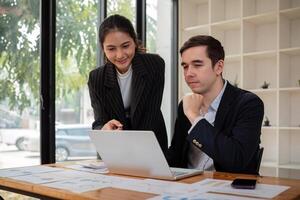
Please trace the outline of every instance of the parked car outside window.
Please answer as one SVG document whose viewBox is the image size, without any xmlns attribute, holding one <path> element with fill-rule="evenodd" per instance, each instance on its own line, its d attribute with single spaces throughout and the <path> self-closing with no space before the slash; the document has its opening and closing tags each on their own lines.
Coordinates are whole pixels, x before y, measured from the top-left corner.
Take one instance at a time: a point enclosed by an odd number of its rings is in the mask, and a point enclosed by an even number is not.
<svg viewBox="0 0 300 200">
<path fill-rule="evenodd" d="M 60 124 L 56 126 L 56 161 L 59 162 L 67 160 L 70 156 L 71 157 L 97 156 L 95 146 L 91 142 L 88 134 L 91 129 L 90 125 L 80 124 Z M 30 151 L 40 151 L 40 136 L 31 136 L 25 138 L 24 145 L 25 150 Z"/>
<path fill-rule="evenodd" d="M 2 143 L 8 145 L 15 145 L 20 151 L 24 150 L 24 143 L 25 137 L 38 137 L 38 130 L 34 129 L 30 129 L 16 128 L 10 128 L 8 129 L 0 129 L 0 143 Z"/>
</svg>

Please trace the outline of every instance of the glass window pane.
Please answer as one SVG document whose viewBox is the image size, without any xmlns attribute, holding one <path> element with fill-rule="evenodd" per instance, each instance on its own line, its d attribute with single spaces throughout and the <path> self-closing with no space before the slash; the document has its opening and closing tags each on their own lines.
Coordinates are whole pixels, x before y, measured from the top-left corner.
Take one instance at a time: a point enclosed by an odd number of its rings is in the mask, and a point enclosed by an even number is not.
<svg viewBox="0 0 300 200">
<path fill-rule="evenodd" d="M 164 117 L 168 133 L 168 141 L 170 141 L 172 121 L 171 123 L 171 91 L 171 72 L 171 56 L 172 32 L 171 34 L 172 26 L 172 1 L 170 0 L 159 1 L 157 0 L 147 0 L 146 4 L 146 14 L 147 12 L 146 21 L 146 45 L 147 51 L 150 52 L 159 54 L 165 61 L 165 83 L 164 94 L 162 104 L 162 110 Z"/>
<path fill-rule="evenodd" d="M 114 15 L 112 14 L 117 14 L 122 15 L 129 19 L 132 23 L 135 28 L 136 20 L 136 1 L 134 0 L 110 0 L 108 1 L 107 2 L 107 16 Z"/>
<path fill-rule="evenodd" d="M 96 158 L 96 151 L 91 142 L 87 134 L 79 135 L 79 132 L 86 133 L 86 129 L 90 131 L 93 120 L 93 113 L 91 108 L 87 84 L 88 74 L 96 65 L 97 37 L 98 4 L 98 0 L 86 0 L 82 1 L 66 0 L 57 0 L 56 33 L 56 122 L 56 161 L 92 158 Z M 65 134 L 60 133 L 65 132 Z"/>
<path fill-rule="evenodd" d="M 40 107 L 39 103 L 40 81 L 40 60 L 39 51 L 40 25 L 39 21 L 40 15 L 40 1 L 36 0 L 23 1 L 19 0 L 1 0 L 0 3 L 0 168 L 4 168 L 26 166 L 40 164 L 39 148 L 35 149 L 30 149 L 29 142 L 33 138 L 39 138 L 39 111 Z"/>
</svg>

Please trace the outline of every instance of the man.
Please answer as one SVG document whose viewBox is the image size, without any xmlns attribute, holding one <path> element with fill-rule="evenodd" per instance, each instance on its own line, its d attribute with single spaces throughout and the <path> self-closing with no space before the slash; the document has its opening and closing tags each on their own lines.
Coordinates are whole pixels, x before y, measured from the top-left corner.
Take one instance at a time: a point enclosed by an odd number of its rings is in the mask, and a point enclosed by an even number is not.
<svg viewBox="0 0 300 200">
<path fill-rule="evenodd" d="M 223 79 L 222 74 L 224 67 L 224 51 L 220 42 L 211 36 L 195 36 L 186 41 L 180 50 L 185 81 L 194 93 L 186 96 L 185 96 L 179 105 L 174 134 L 171 145 L 166 155 L 169 164 L 174 167 L 195 168 L 206 170 L 212 170 L 239 173 L 245 173 L 256 174 L 257 172 L 261 128 L 264 112 L 264 108 L 263 103 L 259 97 L 252 93 L 232 86 L 229 82 Z"/>
</svg>

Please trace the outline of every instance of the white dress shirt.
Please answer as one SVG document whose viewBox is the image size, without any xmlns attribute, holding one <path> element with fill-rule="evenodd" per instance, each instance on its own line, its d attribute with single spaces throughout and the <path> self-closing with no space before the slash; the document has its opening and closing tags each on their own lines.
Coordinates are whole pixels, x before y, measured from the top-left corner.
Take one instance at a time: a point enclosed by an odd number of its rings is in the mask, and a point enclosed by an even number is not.
<svg viewBox="0 0 300 200">
<path fill-rule="evenodd" d="M 121 92 L 123 102 L 125 110 L 126 109 L 128 109 L 130 107 L 131 103 L 131 94 L 132 86 L 131 88 L 132 78 L 132 69 L 131 64 L 127 72 L 123 74 L 122 74 L 117 71 L 117 78 Z"/>
<path fill-rule="evenodd" d="M 190 144 L 190 146 L 188 154 L 188 168 L 199 169 L 209 171 L 213 171 L 215 170 L 214 166 L 213 161 L 210 157 L 193 144 Z M 209 105 L 208 111 L 204 116 L 200 116 L 196 118 L 188 132 L 189 134 L 191 131 L 198 122 L 203 119 L 208 121 L 213 127 L 217 111 L 221 100 L 225 89 L 227 84 L 227 81 L 225 80 L 224 86 L 218 95 L 213 101 L 210 106 Z"/>
</svg>

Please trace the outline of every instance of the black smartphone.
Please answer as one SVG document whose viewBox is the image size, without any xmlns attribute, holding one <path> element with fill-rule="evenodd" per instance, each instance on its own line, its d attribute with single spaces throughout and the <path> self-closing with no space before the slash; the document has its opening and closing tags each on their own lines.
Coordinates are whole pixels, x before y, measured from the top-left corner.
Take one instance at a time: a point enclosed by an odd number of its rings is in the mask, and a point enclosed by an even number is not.
<svg viewBox="0 0 300 200">
<path fill-rule="evenodd" d="M 241 189 L 255 189 L 256 184 L 256 180 L 252 179 L 244 179 L 236 178 L 238 179 L 234 179 L 232 183 L 231 182 L 231 186 L 234 188 Z"/>
</svg>

